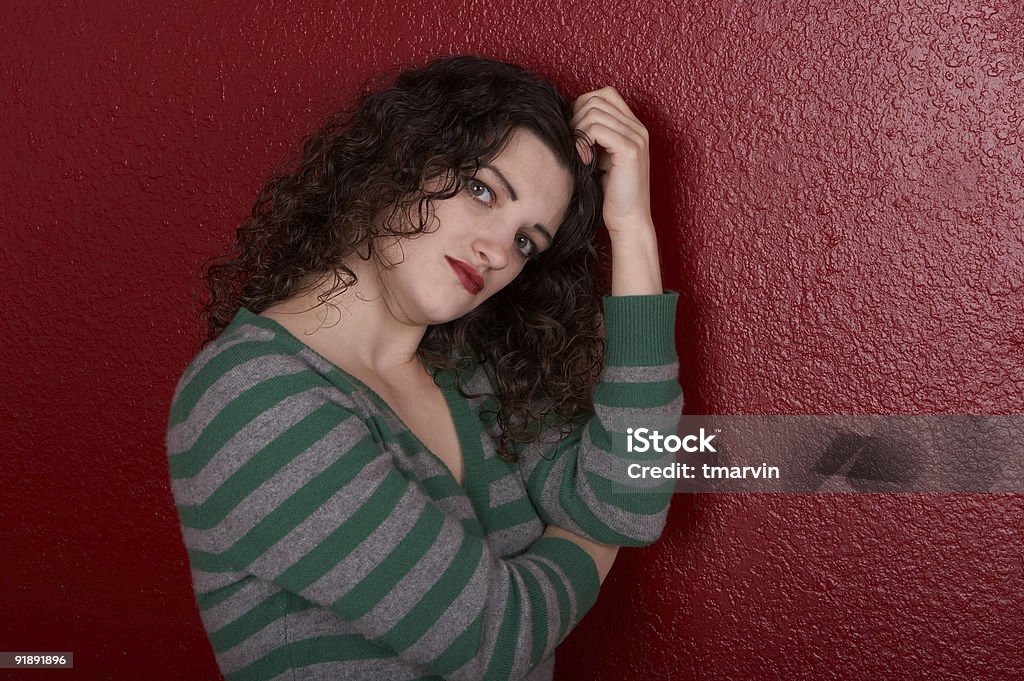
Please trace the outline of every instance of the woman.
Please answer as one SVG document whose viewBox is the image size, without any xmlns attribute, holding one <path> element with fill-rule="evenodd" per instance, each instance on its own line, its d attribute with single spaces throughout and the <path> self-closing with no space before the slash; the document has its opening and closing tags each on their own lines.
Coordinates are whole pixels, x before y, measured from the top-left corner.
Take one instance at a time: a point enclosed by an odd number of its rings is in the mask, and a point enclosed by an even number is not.
<svg viewBox="0 0 1024 681">
<path fill-rule="evenodd" d="M 308 140 L 296 167 L 267 183 L 229 256 L 209 268 L 208 344 L 187 369 L 175 394 L 168 435 L 171 476 L 201 614 L 223 674 L 230 679 L 551 678 L 554 649 L 593 603 L 620 545 L 643 545 L 658 538 L 669 499 L 663 488 L 649 494 L 617 495 L 613 482 L 627 455 L 615 445 L 629 426 L 673 428 L 681 408 L 673 334 L 675 294 L 663 294 L 649 203 L 646 131 L 610 87 L 582 96 L 572 107 L 547 83 L 518 67 L 476 57 L 454 57 L 406 72 L 385 90 L 364 95 L 351 113 L 339 115 Z M 604 341 L 594 275 L 594 230 L 602 215 L 611 239 L 611 296 L 605 298 Z"/>
</svg>

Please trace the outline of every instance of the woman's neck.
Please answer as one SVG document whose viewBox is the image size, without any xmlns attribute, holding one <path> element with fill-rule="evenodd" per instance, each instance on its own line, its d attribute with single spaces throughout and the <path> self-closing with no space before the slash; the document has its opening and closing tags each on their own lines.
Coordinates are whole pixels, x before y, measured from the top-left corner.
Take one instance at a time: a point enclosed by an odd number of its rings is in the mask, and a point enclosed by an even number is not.
<svg viewBox="0 0 1024 681">
<path fill-rule="evenodd" d="M 390 310 L 384 295 L 371 272 L 359 272 L 357 283 L 321 303 L 317 296 L 329 289 L 329 278 L 305 292 L 276 304 L 261 313 L 282 325 L 297 338 L 339 367 L 356 375 L 369 373 L 384 376 L 412 370 L 423 370 L 416 352 L 428 327 L 401 322 Z"/>
</svg>

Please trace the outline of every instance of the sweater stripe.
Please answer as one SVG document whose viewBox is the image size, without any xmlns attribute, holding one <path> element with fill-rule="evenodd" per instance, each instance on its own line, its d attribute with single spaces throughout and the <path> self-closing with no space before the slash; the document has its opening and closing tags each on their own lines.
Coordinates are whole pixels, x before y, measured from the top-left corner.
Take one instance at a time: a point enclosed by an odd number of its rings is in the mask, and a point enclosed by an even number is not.
<svg viewBox="0 0 1024 681">
<path fill-rule="evenodd" d="M 404 494 L 405 486 L 397 476 L 389 476 L 376 487 L 373 494 L 344 522 L 322 541 L 283 572 L 278 579 L 281 583 L 287 584 L 297 592 L 303 592 L 337 566 L 338 562 L 347 557 L 378 527 L 388 518 Z"/>
<path fill-rule="evenodd" d="M 509 588 L 501 625 L 496 642 L 495 648 L 491 656 L 483 681 L 500 681 L 510 676 L 503 670 L 512 669 L 516 655 L 516 643 L 519 637 L 520 622 L 515 614 L 519 612 L 522 606 L 518 601 L 518 591 Z"/>
<path fill-rule="evenodd" d="M 174 428 L 188 423 L 193 416 L 200 421 L 207 415 L 218 411 L 203 403 L 203 398 L 209 395 L 217 396 L 221 391 L 216 388 L 228 388 L 234 385 L 250 385 L 286 374 L 300 373 L 300 367 L 290 363 L 280 363 L 264 360 L 282 357 L 281 348 L 271 343 L 252 343 L 236 346 L 233 351 L 223 352 L 228 356 L 226 362 L 212 361 L 200 371 L 181 391 L 171 410 L 169 426 Z M 192 423 L 192 427 L 201 430 L 200 423 Z"/>
<path fill-rule="evenodd" d="M 234 509 L 267 481 L 274 482 L 274 477 L 284 469 L 290 477 L 308 478 L 310 473 L 324 470 L 323 466 L 309 466 L 321 462 L 329 466 L 329 441 L 323 442 L 334 430 L 344 428 L 346 422 L 338 423 L 336 411 L 328 404 L 307 416 L 282 434 L 254 455 L 223 483 L 216 490 L 208 499 L 199 505 L 178 507 L 182 522 L 188 527 L 196 529 L 209 529 L 217 525 Z M 373 443 L 364 440 L 353 448 L 354 453 L 361 453 L 370 459 L 375 453 Z M 311 456 L 315 452 L 321 456 Z"/>
<path fill-rule="evenodd" d="M 642 491 L 638 490 L 634 485 L 625 486 L 621 480 L 613 481 L 589 472 L 586 475 L 588 485 L 593 489 L 596 497 L 606 504 L 612 505 L 626 512 L 643 516 L 652 516 L 661 512 L 666 504 L 665 495 L 673 492 L 675 484 L 675 479 L 649 479 L 650 486 Z"/>
<path fill-rule="evenodd" d="M 481 613 L 462 633 L 459 637 L 454 640 L 439 656 L 430 661 L 431 668 L 441 675 L 447 675 L 466 665 L 475 655 L 482 632 L 485 614 Z"/>
<path fill-rule="evenodd" d="M 676 378 L 668 380 L 639 383 L 602 383 L 595 393 L 594 401 L 606 407 L 624 407 L 646 409 L 661 407 L 671 402 L 682 393 Z"/>
<path fill-rule="evenodd" d="M 192 431 L 188 430 L 180 437 L 175 433 L 171 435 L 179 446 L 171 451 L 171 478 L 185 478 L 194 476 L 201 471 L 220 450 L 239 433 L 239 424 L 249 424 L 283 400 L 292 398 L 310 387 L 308 377 L 297 374 L 267 380 L 262 385 L 232 397 L 231 401 L 221 408 L 191 445 L 187 435 Z M 321 399 L 313 404 L 320 407 L 325 401 Z M 192 424 L 182 424 L 182 429 L 190 428 Z M 301 406 L 292 401 L 291 408 Z"/>
<path fill-rule="evenodd" d="M 221 554 L 197 549 L 190 548 L 187 551 L 191 568 L 202 572 L 211 573 L 238 573 L 237 568 L 225 561 Z"/>
<path fill-rule="evenodd" d="M 343 635 L 315 637 L 283 645 L 245 668 L 234 673 L 225 675 L 226 681 L 264 681 L 292 668 L 294 660 L 300 660 L 306 665 L 335 660 L 348 660 L 353 661 L 374 659 L 389 656 L 388 651 L 358 635 Z"/>
<path fill-rule="evenodd" d="M 493 508 L 491 515 L 492 519 L 488 526 L 489 532 L 496 532 L 525 523 L 536 517 L 536 511 L 527 500 L 522 498 Z"/>
<path fill-rule="evenodd" d="M 531 665 L 537 665 L 542 659 L 548 639 L 548 617 L 545 605 L 545 595 L 538 581 L 525 565 L 518 572 L 526 587 L 526 591 L 529 599 L 535 609 L 532 619 L 532 630 L 531 635 L 532 641 L 531 658 Z"/>
<path fill-rule="evenodd" d="M 208 346 L 195 357 L 186 370 L 180 382 L 181 387 L 191 383 L 200 370 L 227 350 L 239 344 L 253 344 L 261 342 L 272 342 L 276 339 L 273 331 L 250 325 L 228 327 L 218 338 L 216 343 Z M 180 394 L 175 393 L 175 402 Z"/>
<path fill-rule="evenodd" d="M 545 573 L 549 581 L 554 588 L 558 606 L 557 611 L 559 618 L 559 625 L 555 639 L 561 640 L 568 634 L 571 623 L 571 614 L 574 609 L 569 592 L 565 587 L 564 580 L 551 565 L 542 560 L 536 561 L 537 567 Z"/>
<path fill-rule="evenodd" d="M 331 495 L 335 494 L 339 483 L 344 484 L 352 474 L 352 462 L 347 457 L 334 463 L 312 481 L 290 496 L 281 500 L 279 504 L 262 518 L 253 528 L 227 550 L 225 555 L 231 563 L 239 567 L 248 566 L 264 554 L 305 519 L 322 506 Z M 363 440 L 350 454 L 353 460 L 370 460 L 373 456 L 372 445 Z"/>
<path fill-rule="evenodd" d="M 245 587 L 250 582 L 244 581 L 239 581 L 229 586 L 220 588 L 210 592 L 202 593 L 196 593 L 196 599 L 198 607 L 202 611 L 208 610 L 234 595 Z"/>
<path fill-rule="evenodd" d="M 464 492 L 463 488 L 459 486 L 456 480 L 449 474 L 441 474 L 422 479 L 421 484 L 425 491 L 435 500 L 441 500 L 450 497 L 460 497 Z"/>
<path fill-rule="evenodd" d="M 443 514 L 428 505 L 422 511 L 415 525 L 395 548 L 391 550 L 385 559 L 370 572 L 350 591 L 335 603 L 332 607 L 350 617 L 357 618 L 365 614 L 383 598 L 414 566 L 430 547 L 440 531 L 444 521 Z"/>
<path fill-rule="evenodd" d="M 223 652 L 241 643 L 284 615 L 310 609 L 315 605 L 296 599 L 290 599 L 286 592 L 278 592 L 252 608 L 226 625 L 208 634 L 215 652 Z"/>
<path fill-rule="evenodd" d="M 213 606 L 201 611 L 202 618 L 220 626 L 235 621 L 243 616 L 257 604 L 262 603 L 273 597 L 283 593 L 281 589 L 275 585 L 251 577 L 242 581 L 246 587 L 236 594 Z M 289 595 L 290 597 L 302 602 L 297 596 Z"/>
<path fill-rule="evenodd" d="M 471 542 L 463 541 L 449 566 L 443 573 L 438 581 L 434 583 L 389 633 L 388 637 L 397 652 L 402 652 L 421 639 L 431 624 L 439 619 L 444 612 L 465 588 L 481 561 L 483 544 L 479 542 Z"/>
<path fill-rule="evenodd" d="M 262 413 L 235 434 L 209 459 L 197 454 L 197 449 L 187 450 L 187 455 L 175 456 L 173 466 L 201 467 L 195 476 L 172 479 L 172 488 L 179 503 L 188 506 L 195 506 L 204 502 L 255 456 L 268 444 L 266 433 L 282 433 L 289 430 L 323 405 L 328 394 L 322 387 L 305 391 L 280 402 Z M 198 463 L 186 463 L 190 456 L 202 460 Z"/>
</svg>

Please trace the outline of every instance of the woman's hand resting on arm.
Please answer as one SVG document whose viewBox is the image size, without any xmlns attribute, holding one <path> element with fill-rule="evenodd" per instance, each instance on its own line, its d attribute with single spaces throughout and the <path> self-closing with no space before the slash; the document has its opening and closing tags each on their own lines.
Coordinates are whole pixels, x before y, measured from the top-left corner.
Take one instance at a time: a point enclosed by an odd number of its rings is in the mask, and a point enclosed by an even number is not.
<svg viewBox="0 0 1024 681">
<path fill-rule="evenodd" d="M 569 124 L 584 133 L 595 146 L 581 145 L 580 154 L 584 162 L 589 162 L 592 154 L 597 152 L 597 165 L 604 173 L 601 178 L 604 194 L 603 215 L 612 246 L 612 296 L 661 294 L 663 292 L 656 235 L 650 210 L 649 138 L 647 130 L 633 114 L 617 91 L 609 86 L 580 96 L 573 104 L 574 114 Z"/>
</svg>

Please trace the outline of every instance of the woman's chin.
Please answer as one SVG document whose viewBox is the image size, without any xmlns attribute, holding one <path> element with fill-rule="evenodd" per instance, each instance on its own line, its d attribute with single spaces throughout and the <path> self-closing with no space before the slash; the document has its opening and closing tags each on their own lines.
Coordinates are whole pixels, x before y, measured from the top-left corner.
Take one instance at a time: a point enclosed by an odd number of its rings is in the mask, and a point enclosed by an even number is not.
<svg viewBox="0 0 1024 681">
<path fill-rule="evenodd" d="M 420 308 L 416 318 L 416 322 L 429 326 L 436 326 L 445 324 L 456 320 L 462 317 L 472 310 L 473 308 L 466 306 L 455 306 L 448 304 Z"/>
</svg>

